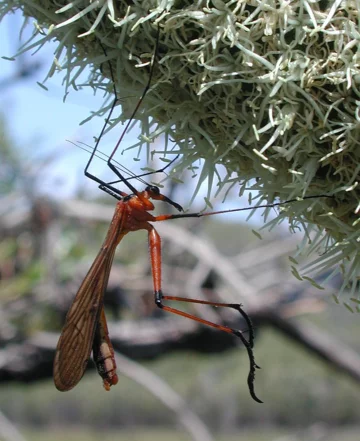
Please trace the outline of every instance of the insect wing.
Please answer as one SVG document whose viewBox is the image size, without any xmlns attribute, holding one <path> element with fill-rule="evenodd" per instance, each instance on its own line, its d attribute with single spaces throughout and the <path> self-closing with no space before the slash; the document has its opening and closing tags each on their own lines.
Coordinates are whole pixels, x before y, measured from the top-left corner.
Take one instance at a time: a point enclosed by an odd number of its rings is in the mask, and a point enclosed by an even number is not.
<svg viewBox="0 0 360 441">
<path fill-rule="evenodd" d="M 107 285 L 111 267 L 116 247 L 126 233 L 124 227 L 126 220 L 126 215 L 123 204 L 118 203 L 105 240 L 98 254 L 82 284 L 67 315 L 65 324 L 58 343 L 55 356 L 53 373 L 55 385 L 59 391 L 66 391 L 72 389 L 81 379 L 86 368 L 90 355 L 98 319 L 103 303 L 103 296 Z"/>
<path fill-rule="evenodd" d="M 116 246 L 115 240 L 111 247 L 105 250 L 101 250 L 94 262 L 82 284 L 67 315 L 65 325 L 62 332 L 57 346 L 54 364 L 54 382 L 58 390 L 65 391 L 72 389 L 78 383 L 82 377 L 86 368 L 90 355 L 95 331 L 103 301 L 103 295 L 107 285 L 112 262 Z"/>
</svg>

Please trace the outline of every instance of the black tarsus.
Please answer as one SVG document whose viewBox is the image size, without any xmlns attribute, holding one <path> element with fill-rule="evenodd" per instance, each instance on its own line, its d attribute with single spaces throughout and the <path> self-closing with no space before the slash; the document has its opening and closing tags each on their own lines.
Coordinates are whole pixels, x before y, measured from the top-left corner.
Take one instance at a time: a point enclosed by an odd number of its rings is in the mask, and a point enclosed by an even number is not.
<svg viewBox="0 0 360 441">
<path fill-rule="evenodd" d="M 250 363 L 250 370 L 248 375 L 247 384 L 248 382 L 249 391 L 251 396 L 255 401 L 259 403 L 263 403 L 256 395 L 254 387 L 255 377 L 255 373 L 257 368 L 260 369 L 260 367 L 256 364 L 252 348 L 247 340 L 246 340 L 241 331 L 238 331 L 234 330 L 234 335 L 238 336 L 241 340 L 247 350 Z"/>
<path fill-rule="evenodd" d="M 226 327 L 231 333 L 239 338 L 247 351 L 250 364 L 249 374 L 247 380 L 249 391 L 252 398 L 259 403 L 264 403 L 256 395 L 254 386 L 256 369 L 260 369 L 260 367 L 256 364 L 253 350 L 254 342 L 254 330 L 252 322 L 249 316 L 242 308 L 242 304 L 223 304 L 219 305 L 214 302 L 213 306 L 217 306 L 228 307 L 237 310 L 241 315 L 245 321 L 248 327 L 249 337 L 248 341 L 244 336 L 242 331 Z M 161 309 L 165 308 L 162 302 L 163 298 L 162 290 L 154 292 L 155 305 Z M 198 317 L 191 314 L 186 316 L 194 321 L 199 321 Z M 181 310 L 174 310 L 172 311 L 168 311 L 174 313 L 181 312 Z M 208 327 L 216 324 L 208 322 Z M 189 299 L 196 303 L 196 299 Z M 207 304 L 212 304 L 212 302 L 208 302 Z M 185 302 L 187 300 L 181 300 Z M 182 301 L 178 299 L 177 301 Z"/>
<path fill-rule="evenodd" d="M 254 387 L 256 369 L 262 369 L 256 364 L 253 351 L 254 341 L 254 330 L 252 322 L 250 318 L 246 312 L 242 308 L 242 304 L 229 304 L 229 307 L 234 309 L 238 311 L 242 316 L 246 322 L 248 327 L 249 336 L 249 340 L 246 339 L 241 331 L 233 331 L 235 335 L 239 337 L 247 350 L 250 364 L 250 369 L 247 381 L 251 397 L 256 401 L 260 403 L 264 403 L 256 395 Z"/>
<path fill-rule="evenodd" d="M 246 322 L 247 324 L 249 335 L 249 341 L 248 341 L 251 348 L 253 348 L 254 344 L 254 328 L 251 320 L 249 316 L 242 308 L 242 304 L 229 304 L 229 307 L 234 309 L 238 311 L 242 316 Z"/>
</svg>

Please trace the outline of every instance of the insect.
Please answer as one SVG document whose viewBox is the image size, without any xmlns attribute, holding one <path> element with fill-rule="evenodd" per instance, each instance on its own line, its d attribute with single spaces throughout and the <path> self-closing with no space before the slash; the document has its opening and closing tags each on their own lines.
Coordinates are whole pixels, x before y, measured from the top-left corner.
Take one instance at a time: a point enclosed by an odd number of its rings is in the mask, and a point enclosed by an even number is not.
<svg viewBox="0 0 360 441">
<path fill-rule="evenodd" d="M 255 370 L 260 367 L 255 362 L 253 350 L 254 342 L 254 333 L 251 320 L 240 304 L 231 304 L 164 295 L 161 284 L 161 244 L 160 237 L 152 223 L 182 218 L 201 217 L 224 213 L 240 211 L 250 208 L 244 208 L 204 213 L 182 213 L 182 207 L 161 193 L 156 185 L 147 185 L 144 191 L 138 191 L 129 180 L 134 177 L 144 182 L 142 178 L 152 172 L 126 179 L 122 171 L 116 167 L 113 157 L 150 86 L 155 63 L 153 57 L 147 85 L 115 147 L 107 161 L 108 166 L 114 173 L 118 180 L 111 182 L 105 182 L 89 172 L 89 167 L 97 151 L 99 142 L 116 104 L 116 98 L 85 169 L 85 175 L 99 184 L 99 188 L 106 192 L 118 200 L 113 217 L 103 244 L 99 252 L 80 287 L 70 308 L 57 346 L 54 364 L 54 381 L 58 390 L 65 391 L 72 389 L 82 378 L 92 350 L 98 371 L 102 378 L 106 391 L 118 382 L 114 352 L 109 336 L 103 306 L 103 300 L 116 248 L 126 234 L 142 229 L 147 231 L 151 262 L 155 304 L 163 310 L 198 322 L 238 337 L 246 348 L 250 364 L 247 382 L 250 394 L 255 401 L 261 403 L 254 390 Z M 193 303 L 233 309 L 239 312 L 247 324 L 248 338 L 244 336 L 243 332 L 224 325 L 208 321 L 181 310 L 165 305 L 166 301 Z M 150 213 L 154 208 L 153 201 L 164 201 L 181 213 L 154 216 Z M 295 201 L 296 200 L 262 205 L 259 207 L 272 207 Z M 117 189 L 117 183 L 122 183 L 129 189 L 130 193 Z M 157 54 L 159 37 L 159 31 L 154 54 Z M 157 172 L 163 172 L 172 162 Z"/>
</svg>

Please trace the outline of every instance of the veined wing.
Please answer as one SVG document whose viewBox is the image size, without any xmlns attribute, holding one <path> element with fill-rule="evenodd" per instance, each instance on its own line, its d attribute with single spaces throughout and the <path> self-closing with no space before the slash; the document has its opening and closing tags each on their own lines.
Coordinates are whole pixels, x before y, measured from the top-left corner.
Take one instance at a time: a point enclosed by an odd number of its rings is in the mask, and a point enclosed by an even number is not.
<svg viewBox="0 0 360 441">
<path fill-rule="evenodd" d="M 54 363 L 54 382 L 58 390 L 65 391 L 72 389 L 79 382 L 83 375 L 90 357 L 95 331 L 103 303 L 103 297 L 107 285 L 115 250 L 117 245 L 125 233 L 121 233 L 124 221 L 124 217 L 117 209 L 106 238 L 102 247 L 84 280 L 67 315 L 65 324 L 57 346 Z"/>
</svg>

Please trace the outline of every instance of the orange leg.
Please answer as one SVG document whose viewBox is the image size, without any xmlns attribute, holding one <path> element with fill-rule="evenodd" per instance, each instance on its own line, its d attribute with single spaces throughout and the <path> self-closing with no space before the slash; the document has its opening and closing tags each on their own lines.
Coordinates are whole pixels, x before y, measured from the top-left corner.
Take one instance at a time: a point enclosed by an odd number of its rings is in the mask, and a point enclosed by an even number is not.
<svg viewBox="0 0 360 441">
<path fill-rule="evenodd" d="M 150 253 L 152 268 L 152 273 L 154 286 L 155 302 L 157 306 L 163 310 L 195 321 L 233 335 L 239 337 L 247 350 L 250 363 L 250 369 L 247 382 L 249 388 L 250 394 L 255 401 L 262 403 L 262 401 L 256 396 L 254 388 L 255 372 L 257 368 L 261 368 L 256 364 L 252 348 L 253 348 L 254 335 L 252 323 L 249 317 L 242 308 L 240 304 L 231 304 L 215 302 L 172 296 L 163 296 L 161 288 L 161 240 L 159 235 L 153 226 L 148 224 L 149 249 Z M 227 326 L 214 323 L 188 313 L 162 304 L 164 300 L 184 302 L 209 305 L 217 307 L 231 308 L 239 311 L 242 316 L 245 320 L 249 329 L 249 340 L 246 339 L 241 331 L 233 329 Z"/>
</svg>

